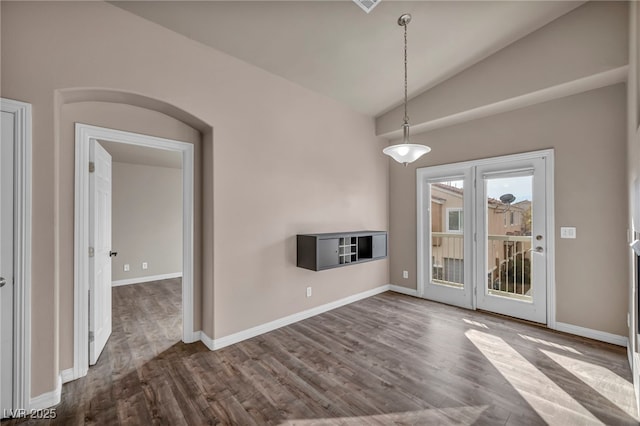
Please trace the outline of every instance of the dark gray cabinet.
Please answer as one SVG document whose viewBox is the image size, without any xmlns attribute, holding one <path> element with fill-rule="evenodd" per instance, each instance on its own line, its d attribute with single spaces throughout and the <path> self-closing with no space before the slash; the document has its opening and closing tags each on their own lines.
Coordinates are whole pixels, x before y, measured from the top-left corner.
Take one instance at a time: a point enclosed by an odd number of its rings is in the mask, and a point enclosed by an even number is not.
<svg viewBox="0 0 640 426">
<path fill-rule="evenodd" d="M 321 239 L 317 240 L 317 260 L 318 264 L 328 267 L 339 266 L 339 238 L 330 238 L 328 239 Z"/>
<path fill-rule="evenodd" d="M 383 231 L 358 231 L 354 232 L 311 234 L 297 235 L 297 266 L 303 268 L 316 271 L 385 258 L 387 257 L 387 233 Z"/>
</svg>

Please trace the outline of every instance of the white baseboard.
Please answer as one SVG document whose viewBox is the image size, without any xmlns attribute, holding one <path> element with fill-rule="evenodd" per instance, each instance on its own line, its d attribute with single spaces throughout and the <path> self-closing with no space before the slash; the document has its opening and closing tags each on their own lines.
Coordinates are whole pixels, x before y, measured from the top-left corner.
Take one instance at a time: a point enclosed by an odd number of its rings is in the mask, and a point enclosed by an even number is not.
<svg viewBox="0 0 640 426">
<path fill-rule="evenodd" d="M 176 272 L 178 273 L 160 274 L 162 275 L 147 276 L 134 278 L 119 280 L 112 281 L 112 287 L 119 286 L 134 284 L 149 282 L 182 277 L 182 272 Z"/>
<path fill-rule="evenodd" d="M 30 397 L 29 410 L 40 410 L 55 406 L 59 404 L 61 400 L 62 382 L 62 378 L 60 374 L 57 379 L 57 384 L 55 389 L 49 392 L 44 393 L 35 397 Z"/>
<path fill-rule="evenodd" d="M 193 343 L 197 341 L 200 341 L 211 350 L 213 351 L 213 339 L 208 336 L 204 331 L 197 331 L 193 332 L 192 337 L 190 341 L 184 343 Z"/>
<path fill-rule="evenodd" d="M 193 343 L 201 340 L 201 331 L 193 331 L 190 336 L 187 336 L 187 339 L 183 338 L 183 342 L 189 344 L 189 343 Z"/>
<path fill-rule="evenodd" d="M 216 339 L 212 339 L 201 332 L 201 339 L 206 346 L 212 350 L 216 350 L 271 331 L 331 310 L 384 292 L 389 290 L 389 284 L 350 296 L 313 308 L 285 317 L 223 337 Z"/>
<path fill-rule="evenodd" d="M 208 348 L 213 351 L 215 347 L 214 344 L 214 340 L 210 337 L 203 331 L 200 331 L 200 339 L 204 345 Z"/>
<path fill-rule="evenodd" d="M 68 368 L 70 369 L 63 370 L 60 374 L 62 381 L 63 384 L 75 380 L 74 373 L 74 369 L 72 368 Z"/>
<path fill-rule="evenodd" d="M 389 290 L 395 292 L 415 297 L 418 297 L 417 291 L 418 290 L 405 287 L 392 284 L 389 284 Z"/>
<path fill-rule="evenodd" d="M 560 322 L 556 322 L 554 329 L 560 331 L 605 342 L 616 345 L 626 347 L 628 343 L 628 338 L 625 336 L 616 335 L 611 333 L 591 329 Z"/>
</svg>

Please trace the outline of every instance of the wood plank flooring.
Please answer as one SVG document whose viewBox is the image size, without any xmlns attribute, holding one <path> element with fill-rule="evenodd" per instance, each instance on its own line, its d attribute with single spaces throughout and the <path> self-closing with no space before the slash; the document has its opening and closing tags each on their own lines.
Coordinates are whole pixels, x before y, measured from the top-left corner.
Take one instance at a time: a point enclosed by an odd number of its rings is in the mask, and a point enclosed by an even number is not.
<svg viewBox="0 0 640 426">
<path fill-rule="evenodd" d="M 390 292 L 375 296 L 214 352 L 199 343 L 187 345 L 181 343 L 180 280 L 167 280 L 113 288 L 113 334 L 101 358 L 86 377 L 65 385 L 55 421 L 17 421 L 21 424 L 175 425 L 235 424 L 244 425 L 315 425 L 462 424 L 513 425 L 638 424 L 625 349 L 564 334 L 484 313 L 468 311 Z"/>
</svg>

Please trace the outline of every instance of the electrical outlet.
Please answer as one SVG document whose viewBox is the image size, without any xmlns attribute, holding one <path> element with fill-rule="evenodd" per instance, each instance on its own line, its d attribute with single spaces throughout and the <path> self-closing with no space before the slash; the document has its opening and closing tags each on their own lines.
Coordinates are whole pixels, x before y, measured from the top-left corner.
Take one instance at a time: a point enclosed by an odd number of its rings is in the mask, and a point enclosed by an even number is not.
<svg viewBox="0 0 640 426">
<path fill-rule="evenodd" d="M 147 262 L 143 262 L 142 264 L 142 268 L 143 270 L 147 270 L 148 268 L 148 264 Z"/>
<path fill-rule="evenodd" d="M 409 278 L 408 271 L 404 270 L 406 271 L 403 271 L 403 277 L 404 279 L 408 279 Z"/>
<path fill-rule="evenodd" d="M 130 270 L 130 265 L 128 264 L 124 264 L 124 272 L 129 272 Z"/>
<path fill-rule="evenodd" d="M 307 287 L 306 290 L 306 297 L 311 297 L 312 295 L 312 287 Z"/>
</svg>

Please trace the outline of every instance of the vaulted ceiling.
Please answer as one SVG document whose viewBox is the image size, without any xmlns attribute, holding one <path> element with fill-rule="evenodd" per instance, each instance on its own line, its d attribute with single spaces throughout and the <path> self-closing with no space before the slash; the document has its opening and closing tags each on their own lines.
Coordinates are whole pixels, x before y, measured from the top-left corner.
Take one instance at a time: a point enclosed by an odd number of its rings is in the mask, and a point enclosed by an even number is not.
<svg viewBox="0 0 640 426">
<path fill-rule="evenodd" d="M 365 114 L 377 116 L 400 104 L 403 96 L 403 29 L 395 22 L 402 13 L 412 13 L 413 19 L 409 27 L 409 95 L 415 96 L 575 8 L 581 5 L 582 1 L 403 1 L 384 0 L 368 15 L 350 0 L 332 1 L 122 1 L 112 3 L 124 9 L 197 41 L 245 61 L 314 91 L 336 99 Z"/>
</svg>

